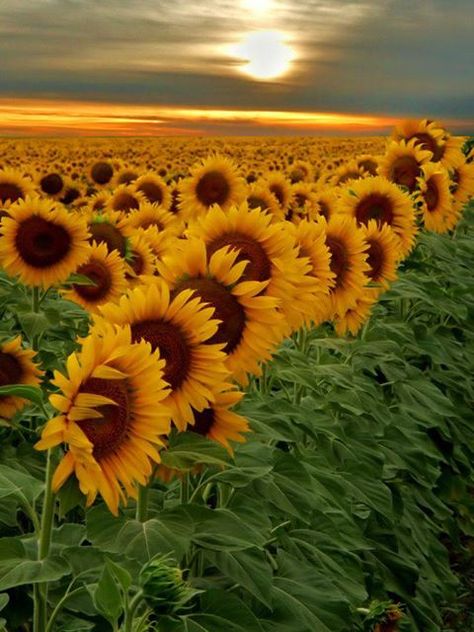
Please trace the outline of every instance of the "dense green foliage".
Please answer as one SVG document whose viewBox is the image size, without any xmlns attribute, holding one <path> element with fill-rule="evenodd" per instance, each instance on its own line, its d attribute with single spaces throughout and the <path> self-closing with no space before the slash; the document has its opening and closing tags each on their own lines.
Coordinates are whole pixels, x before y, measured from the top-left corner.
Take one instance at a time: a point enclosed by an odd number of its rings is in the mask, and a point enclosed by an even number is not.
<svg viewBox="0 0 474 632">
<path fill-rule="evenodd" d="M 453 235 L 420 234 L 416 248 L 357 340 L 336 338 L 329 329 L 305 332 L 284 345 L 261 379 L 253 382 L 240 411 L 250 419 L 254 433 L 236 451 L 234 461 L 219 446 L 192 434 L 175 437 L 163 457 L 165 465 L 194 472 L 167 484 L 157 480 L 150 491 L 148 521 L 134 520 L 134 506 L 115 519 L 100 502 L 85 512 L 81 495 L 71 480 L 60 493 L 51 552 L 46 560 L 37 561 L 35 528 L 44 486 L 44 455 L 33 452 L 33 429 L 45 420 L 48 405 L 38 400 L 38 389 L 31 389 L 32 404 L 15 427 L 2 427 L 0 478 L 0 613 L 9 632 L 29 629 L 23 624 L 31 618 L 33 584 L 51 581 L 48 598 L 53 609 L 49 630 L 67 631 L 120 629 L 201 632 L 348 632 L 372 630 L 391 603 L 401 605 L 400 630 L 427 632 L 474 629 L 468 594 L 473 552 L 474 360 L 474 278 L 472 274 L 474 247 L 474 212 L 471 208 Z M 10 309 L 2 326 L 5 331 L 21 330 L 32 336 L 43 335 L 41 358 L 53 370 L 73 347 L 76 332 L 86 324 L 80 311 L 64 301 L 50 300 L 41 316 L 8 307 L 13 288 L 4 289 L 2 306 Z M 145 564 L 166 553 L 170 555 L 147 567 L 147 586 L 165 581 L 168 593 L 178 595 L 168 609 L 140 599 Z M 165 565 L 182 567 L 186 585 Z"/>
</svg>

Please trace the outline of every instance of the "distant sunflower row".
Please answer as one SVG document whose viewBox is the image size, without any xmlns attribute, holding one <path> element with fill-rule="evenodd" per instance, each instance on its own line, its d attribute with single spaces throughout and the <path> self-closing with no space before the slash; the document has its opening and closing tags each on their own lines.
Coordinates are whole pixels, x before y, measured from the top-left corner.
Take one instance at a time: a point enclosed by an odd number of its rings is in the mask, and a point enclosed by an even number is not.
<svg viewBox="0 0 474 632">
<path fill-rule="evenodd" d="M 65 373 L 55 372 L 50 400 L 58 414 L 46 424 L 37 449 L 66 446 L 52 484 L 57 491 L 73 472 L 90 504 L 100 493 L 113 513 L 151 477 L 172 427 L 178 432 L 193 431 L 223 444 L 231 452 L 231 441 L 243 441 L 249 423 L 231 409 L 243 396 L 240 388 L 259 375 L 282 341 L 304 327 L 314 327 L 331 320 L 338 334 L 357 334 L 379 297 L 396 277 L 398 264 L 412 251 L 419 228 L 444 232 L 455 228 L 466 201 L 474 194 L 474 157 L 461 151 L 462 142 L 433 121 L 406 121 L 396 128 L 384 155 L 371 154 L 365 140 L 359 157 L 349 160 L 321 155 L 316 165 L 297 154 L 281 156 L 267 142 L 253 141 L 253 157 L 261 160 L 250 165 L 228 157 L 230 141 L 216 154 L 188 166 L 176 157 L 166 160 L 166 169 L 154 170 L 152 149 L 142 165 L 113 158 L 113 146 L 97 146 L 98 159 L 87 162 L 88 148 L 73 142 L 73 168 L 59 169 L 65 146 L 51 147 L 54 169 L 45 170 L 38 156 L 25 154 L 20 167 L 15 156 L 0 172 L 0 262 L 5 273 L 25 285 L 77 303 L 91 314 L 91 332 L 67 360 Z M 20 336 L 0 345 L 0 384 L 39 384 L 42 376 L 33 352 L 23 347 Z M 0 398 L 0 415 L 7 420 L 25 404 L 21 397 Z M 311 158 L 315 151 L 305 138 L 301 143 Z M 70 194 L 73 181 L 77 195 Z"/>
</svg>

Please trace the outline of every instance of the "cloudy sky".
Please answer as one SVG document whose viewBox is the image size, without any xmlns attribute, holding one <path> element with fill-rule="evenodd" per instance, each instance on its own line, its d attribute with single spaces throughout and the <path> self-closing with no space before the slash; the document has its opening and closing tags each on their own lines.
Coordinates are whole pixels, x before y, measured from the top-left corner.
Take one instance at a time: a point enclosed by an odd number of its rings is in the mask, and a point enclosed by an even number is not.
<svg viewBox="0 0 474 632">
<path fill-rule="evenodd" d="M 0 134 L 64 133 L 143 134 L 262 134 L 381 133 L 403 116 L 438 118 L 460 133 L 474 132 L 474 91 L 473 0 L 211 0 L 199 3 L 193 0 L 0 0 Z"/>
</svg>

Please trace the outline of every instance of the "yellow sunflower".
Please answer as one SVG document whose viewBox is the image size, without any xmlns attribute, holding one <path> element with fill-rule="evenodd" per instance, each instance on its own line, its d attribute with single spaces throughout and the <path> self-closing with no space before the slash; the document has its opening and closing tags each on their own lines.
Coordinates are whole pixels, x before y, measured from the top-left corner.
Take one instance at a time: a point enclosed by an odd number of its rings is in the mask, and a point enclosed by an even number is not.
<svg viewBox="0 0 474 632">
<path fill-rule="evenodd" d="M 291 184 L 282 172 L 268 172 L 257 184 L 261 186 L 265 186 L 275 198 L 278 204 L 279 210 L 283 219 L 287 211 L 291 196 Z"/>
<path fill-rule="evenodd" d="M 132 233 L 132 229 L 129 225 L 126 217 L 122 212 L 109 210 L 101 213 L 91 213 L 88 222 L 88 229 L 91 235 L 89 241 L 96 244 L 104 243 L 110 252 L 117 250 L 122 258 L 128 258 L 129 254 L 129 237 Z"/>
<path fill-rule="evenodd" d="M 7 273 L 12 276 L 18 276 L 25 285 L 47 288 L 64 281 L 87 259 L 88 245 L 88 233 L 85 220 L 81 217 L 69 213 L 62 207 L 48 200 L 25 198 L 9 208 L 9 216 L 3 218 L 1 225 L 0 250 L 0 260 Z"/>
<path fill-rule="evenodd" d="M 57 199 L 61 198 L 63 195 L 66 182 L 61 174 L 53 170 L 46 173 L 47 174 L 42 173 L 37 178 L 37 184 L 40 192 L 44 195 L 50 198 Z"/>
<path fill-rule="evenodd" d="M 87 277 L 94 285 L 72 284 L 70 288 L 60 291 L 65 298 L 79 304 L 92 313 L 96 313 L 99 307 L 109 302 L 115 302 L 128 290 L 128 283 L 126 279 L 127 266 L 116 250 L 109 252 L 105 244 L 95 244 L 89 247 L 87 260 L 77 268 L 77 274 Z"/>
<path fill-rule="evenodd" d="M 342 165 L 336 169 L 328 183 L 334 187 L 339 187 L 350 182 L 352 184 L 356 180 L 363 179 L 366 174 L 363 169 L 355 159 Z"/>
<path fill-rule="evenodd" d="M 81 352 L 71 354 L 67 361 L 67 376 L 56 371 L 53 383 L 60 391 L 50 396 L 51 403 L 60 413 L 46 424 L 36 448 L 42 450 L 65 443 L 69 448 L 56 469 L 53 479 L 53 489 L 55 493 L 74 472 L 82 493 L 87 496 L 87 506 L 91 505 L 99 493 L 111 512 L 117 516 L 120 502 L 126 503 L 127 496 L 136 497 L 136 484 L 145 485 L 152 472 L 152 462 L 158 463 L 161 459 L 158 450 L 163 444 L 163 437 L 170 431 L 170 411 L 163 403 L 169 392 L 162 377 L 164 361 L 159 359 L 159 350 L 152 352 L 149 343 L 132 344 L 130 329 L 104 325 L 100 331 L 93 331 L 83 342 Z"/>
<path fill-rule="evenodd" d="M 261 295 L 269 281 L 247 280 L 244 274 L 247 265 L 247 261 L 238 261 L 238 250 L 220 249 L 208 258 L 205 242 L 200 239 L 192 237 L 185 240 L 176 240 L 172 252 L 157 263 L 158 271 L 171 287 L 174 296 L 185 290 L 192 289 L 200 299 L 215 308 L 214 317 L 221 321 L 215 334 L 208 340 L 208 344 L 224 343 L 224 351 L 227 355 L 226 365 L 232 375 L 242 383 L 247 383 L 246 373 L 261 375 L 259 363 L 270 359 L 272 353 L 283 337 L 284 320 L 277 308 L 279 303 L 278 299 Z"/>
<path fill-rule="evenodd" d="M 365 175 L 376 176 L 378 168 L 379 162 L 379 157 L 368 154 L 363 154 L 358 156 L 356 160 L 358 167 L 362 169 Z"/>
<path fill-rule="evenodd" d="M 340 215 L 336 215 L 328 221 L 322 218 L 319 221 L 324 228 L 326 235 L 326 244 L 331 255 L 330 266 L 331 271 L 334 275 L 334 285 L 330 290 L 328 305 L 328 317 L 332 314 L 342 315 L 349 309 L 355 306 L 357 299 L 361 296 L 367 281 L 367 274 L 369 267 L 366 261 L 368 246 L 361 231 L 353 218 Z"/>
<path fill-rule="evenodd" d="M 303 182 L 312 182 L 314 179 L 314 169 L 312 165 L 307 161 L 301 160 L 294 161 L 289 169 L 289 179 L 292 184 Z"/>
<path fill-rule="evenodd" d="M 180 182 L 180 207 L 186 218 L 193 218 L 207 212 L 212 205 L 217 204 L 225 211 L 231 206 L 240 202 L 244 199 L 246 191 L 245 181 L 238 174 L 237 169 L 229 158 L 215 156 L 207 159 L 201 164 L 191 169 L 191 176 Z"/>
<path fill-rule="evenodd" d="M 303 182 L 299 182 L 291 186 L 291 197 L 288 209 L 285 216 L 285 219 L 294 223 L 297 223 L 303 219 L 312 220 L 316 219 L 319 213 L 319 208 L 318 197 L 309 183 Z"/>
<path fill-rule="evenodd" d="M 134 185 L 136 190 L 143 194 L 146 199 L 149 203 L 158 205 L 168 211 L 171 204 L 171 193 L 165 181 L 159 176 L 153 173 L 145 173 L 136 179 Z"/>
<path fill-rule="evenodd" d="M 334 188 L 328 187 L 314 190 L 315 197 L 313 198 L 317 206 L 317 214 L 316 219 L 319 217 L 324 217 L 328 222 L 332 216 L 338 212 L 339 195 Z"/>
<path fill-rule="evenodd" d="M 310 265 L 308 274 L 316 280 L 313 286 L 313 295 L 308 305 L 311 309 L 309 314 L 304 310 L 300 311 L 302 321 L 299 325 L 304 324 L 309 327 L 312 323 L 315 327 L 324 321 L 327 310 L 327 297 L 330 290 L 334 285 L 335 274 L 330 269 L 330 253 L 326 243 L 326 236 L 323 224 L 302 220 L 299 224 L 289 227 L 293 234 L 301 256 L 308 258 Z"/>
<path fill-rule="evenodd" d="M 419 179 L 418 188 L 418 194 L 415 200 L 419 203 L 425 229 L 440 233 L 446 232 L 457 223 L 458 216 L 454 209 L 450 189 L 450 181 L 448 171 L 439 163 L 429 163 L 422 166 L 422 175 Z"/>
<path fill-rule="evenodd" d="M 194 424 L 187 430 L 198 434 L 221 444 L 232 454 L 233 452 L 232 446 L 228 441 L 245 442 L 246 438 L 241 435 L 250 431 L 248 421 L 242 416 L 229 409 L 234 406 L 242 399 L 243 393 L 237 390 L 223 390 L 215 394 L 215 398 L 211 405 L 199 412 L 194 412 Z"/>
<path fill-rule="evenodd" d="M 334 325 L 336 333 L 341 336 L 349 333 L 355 337 L 361 328 L 369 318 L 373 307 L 377 301 L 379 293 L 374 288 L 366 287 L 361 294 L 356 300 L 355 305 L 345 311 L 341 316 L 337 316 Z"/>
<path fill-rule="evenodd" d="M 413 119 L 405 119 L 398 124 L 394 129 L 392 133 L 392 139 L 397 142 L 403 140 L 407 142 L 413 140 L 416 146 L 418 146 L 422 149 L 432 152 L 432 162 L 439 162 L 443 156 L 445 143 L 445 130 L 438 126 L 436 122 L 425 119 L 421 120 Z"/>
<path fill-rule="evenodd" d="M 113 211 L 118 211 L 124 213 L 128 213 L 139 208 L 141 204 L 146 202 L 145 196 L 140 192 L 135 189 L 134 185 L 119 185 L 113 192 L 106 202 L 106 209 L 109 209 Z"/>
<path fill-rule="evenodd" d="M 263 295 L 278 298 L 281 308 L 290 325 L 301 317 L 300 312 L 310 312 L 309 306 L 315 280 L 308 275 L 310 267 L 308 261 L 300 258 L 297 246 L 285 222 L 272 223 L 270 215 L 257 209 L 250 210 L 244 203 L 225 212 L 217 206 L 212 207 L 207 214 L 189 227 L 189 234 L 197 236 L 204 240 L 209 258 L 221 248 L 228 247 L 237 252 L 237 261 L 248 261 L 243 276 L 243 280 L 267 282 Z"/>
<path fill-rule="evenodd" d="M 411 193 L 415 191 L 417 184 L 417 180 L 421 174 L 421 166 L 431 161 L 433 155 L 431 151 L 425 150 L 416 144 L 416 138 L 409 141 L 391 142 L 388 147 L 386 154 L 381 158 L 379 166 L 379 175 L 386 177 L 389 181 L 405 188 Z"/>
<path fill-rule="evenodd" d="M 140 228 L 136 229 L 133 234 L 139 234 L 145 239 L 156 259 L 161 259 L 164 255 L 169 250 L 176 239 L 175 231 L 161 231 L 155 226 L 151 225 L 145 230 Z"/>
<path fill-rule="evenodd" d="M 459 213 L 463 207 L 474 195 L 474 163 L 464 163 L 455 168 L 451 172 L 451 191 L 453 196 L 455 209 Z"/>
<path fill-rule="evenodd" d="M 395 280 L 397 276 L 397 265 L 400 257 L 399 248 L 399 241 L 396 235 L 388 224 L 381 224 L 373 219 L 366 224 L 362 224 L 360 228 L 368 245 L 367 254 L 367 263 L 369 267 L 367 274 L 371 282 L 381 285 L 383 288 L 387 288 L 390 282 Z"/>
<path fill-rule="evenodd" d="M 249 209 L 255 209 L 259 208 L 263 211 L 268 211 L 275 220 L 284 220 L 284 214 L 280 209 L 279 205 L 276 198 L 264 183 L 260 182 L 259 184 L 253 182 L 248 188 L 246 199 L 247 205 Z"/>
<path fill-rule="evenodd" d="M 135 231 L 130 238 L 130 250 L 131 254 L 126 275 L 129 284 L 133 287 L 141 283 L 144 277 L 155 275 L 156 269 L 156 258 L 148 240 L 145 236 L 145 231 Z"/>
<path fill-rule="evenodd" d="M 151 344 L 152 349 L 159 348 L 161 357 L 165 359 L 164 380 L 171 386 L 171 392 L 164 402 L 172 410 L 172 419 L 178 430 L 185 430 L 188 424 L 193 424 L 194 419 L 193 410 L 201 411 L 214 400 L 213 389 L 228 378 L 229 373 L 225 366 L 226 357 L 222 350 L 223 344 L 210 344 L 210 340 L 216 334 L 219 322 L 212 317 L 214 311 L 212 307 L 206 307 L 191 290 L 181 292 L 172 299 L 167 284 L 160 279 L 152 280 L 144 287 L 135 288 L 126 295 L 122 297 L 118 305 L 107 305 L 100 310 L 104 321 L 120 325 L 130 324 L 133 342 L 137 342 L 143 339 Z M 96 319 L 100 326 L 101 320 Z"/>
<path fill-rule="evenodd" d="M 28 349 L 23 349 L 21 345 L 22 341 L 20 336 L 6 342 L 0 343 L 0 387 L 20 384 L 38 386 L 42 373 L 33 360 L 35 356 L 35 352 Z M 0 395 L 0 417 L 8 420 L 28 402 L 22 397 Z"/>
<path fill-rule="evenodd" d="M 0 169 L 0 204 L 4 204 L 8 202 L 13 203 L 19 200 L 23 200 L 28 196 L 33 196 L 35 193 L 35 189 L 31 180 L 23 176 L 21 172 L 10 168 Z"/>
<path fill-rule="evenodd" d="M 380 176 L 366 178 L 353 183 L 342 193 L 338 209 L 338 213 L 354 218 L 359 225 L 367 224 L 370 220 L 375 220 L 379 225 L 388 224 L 400 240 L 400 254 L 403 258 L 408 254 L 414 245 L 417 230 L 415 210 L 413 202 L 409 195 L 403 191 L 395 184 Z"/>
<path fill-rule="evenodd" d="M 177 216 L 164 209 L 165 208 L 154 204 L 145 203 L 140 205 L 140 208 L 130 213 L 127 217 L 127 225 L 134 229 L 140 228 L 145 230 L 152 226 L 156 227 L 160 231 L 168 230 L 169 234 L 173 233 L 177 234 L 181 232 L 183 227 Z"/>
</svg>

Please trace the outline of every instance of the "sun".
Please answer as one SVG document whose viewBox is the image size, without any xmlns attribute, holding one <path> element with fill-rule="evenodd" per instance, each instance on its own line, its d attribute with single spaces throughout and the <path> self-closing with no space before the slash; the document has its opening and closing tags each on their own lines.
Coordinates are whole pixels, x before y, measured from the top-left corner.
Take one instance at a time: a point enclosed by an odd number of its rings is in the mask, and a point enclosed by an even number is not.
<svg viewBox="0 0 474 632">
<path fill-rule="evenodd" d="M 294 51 L 286 44 L 284 34 L 277 31 L 258 31 L 249 34 L 234 48 L 233 55 L 244 62 L 240 69 L 244 73 L 255 79 L 267 81 L 276 79 L 284 75 L 289 71 L 291 64 L 295 57 Z"/>
</svg>

